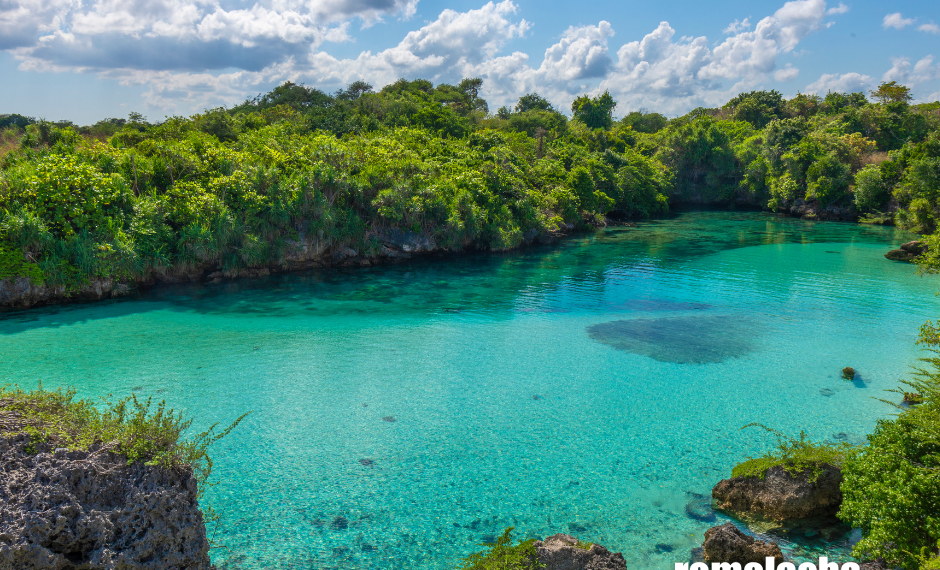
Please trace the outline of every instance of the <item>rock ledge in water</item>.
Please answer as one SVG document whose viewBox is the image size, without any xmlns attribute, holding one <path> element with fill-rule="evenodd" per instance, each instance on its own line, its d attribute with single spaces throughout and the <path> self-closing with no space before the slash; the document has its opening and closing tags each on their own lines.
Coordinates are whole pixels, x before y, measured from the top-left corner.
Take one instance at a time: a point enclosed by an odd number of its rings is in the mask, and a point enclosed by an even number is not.
<svg viewBox="0 0 940 570">
<path fill-rule="evenodd" d="M 842 474 L 839 468 L 827 464 L 820 466 L 821 474 L 811 483 L 812 472 L 807 470 L 793 476 L 780 465 L 767 469 L 764 480 L 757 477 L 737 477 L 720 481 L 713 489 L 712 496 L 716 501 L 717 507 L 723 510 L 755 514 L 779 521 L 786 520 L 835 517 L 841 503 L 842 495 L 840 488 Z"/>
<path fill-rule="evenodd" d="M 578 539 L 572 536 L 564 534 L 557 534 L 540 541 L 533 543 L 537 550 L 539 561 L 544 565 L 544 570 L 627 570 L 626 563 L 621 553 L 612 553 L 602 545 L 592 544 L 589 549 L 578 548 Z"/>
<path fill-rule="evenodd" d="M 756 562 L 763 565 L 767 557 L 773 557 L 777 563 L 783 562 L 783 555 L 777 543 L 759 541 L 747 535 L 738 529 L 734 524 L 729 522 L 712 528 L 706 531 L 703 547 L 705 562 L 725 562 L 746 564 L 752 562 Z"/>
<path fill-rule="evenodd" d="M 889 260 L 910 262 L 927 251 L 927 246 L 921 241 L 912 241 L 901 245 L 899 249 L 889 251 L 885 256 Z"/>
<path fill-rule="evenodd" d="M 10 439 L 0 438 L 0 540 L 0 569 L 33 570 L 210 570 L 208 542 L 202 514 L 197 503 L 197 483 L 189 468 L 167 469 L 139 464 L 128 465 L 125 457 L 92 447 L 91 451 L 46 450 L 34 455 L 27 453 L 28 436 L 20 435 Z"/>
</svg>

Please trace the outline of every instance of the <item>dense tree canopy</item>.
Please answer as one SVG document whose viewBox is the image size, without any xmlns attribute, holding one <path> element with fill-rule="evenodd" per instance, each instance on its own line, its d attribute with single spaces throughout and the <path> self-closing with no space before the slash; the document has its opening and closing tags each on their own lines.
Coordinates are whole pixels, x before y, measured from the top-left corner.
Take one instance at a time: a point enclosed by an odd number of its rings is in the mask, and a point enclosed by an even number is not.
<svg viewBox="0 0 940 570">
<path fill-rule="evenodd" d="M 16 115 L 0 115 L 0 275 L 23 274 L 72 287 L 101 276 L 140 277 L 158 269 L 205 264 L 254 267 L 278 262 L 288 241 L 313 233 L 329 244 L 369 249 L 376 228 L 393 227 L 427 233 L 450 248 L 503 249 L 517 246 L 526 232 L 555 232 L 562 228 L 603 223 L 605 215 L 644 217 L 665 212 L 670 202 L 760 206 L 785 211 L 798 204 L 843 208 L 924 233 L 935 231 L 940 210 L 940 104 L 912 105 L 907 87 L 885 82 L 870 103 L 862 93 L 801 94 L 787 101 L 776 90 L 742 93 L 717 110 L 700 108 L 674 119 L 640 109 L 614 121 L 617 104 L 609 93 L 575 98 L 570 119 L 537 93 L 523 94 L 515 105 L 490 113 L 479 78 L 467 78 L 455 85 L 401 79 L 377 91 L 363 80 L 332 93 L 288 82 L 235 106 L 152 123 L 138 113 L 82 127 Z"/>
</svg>

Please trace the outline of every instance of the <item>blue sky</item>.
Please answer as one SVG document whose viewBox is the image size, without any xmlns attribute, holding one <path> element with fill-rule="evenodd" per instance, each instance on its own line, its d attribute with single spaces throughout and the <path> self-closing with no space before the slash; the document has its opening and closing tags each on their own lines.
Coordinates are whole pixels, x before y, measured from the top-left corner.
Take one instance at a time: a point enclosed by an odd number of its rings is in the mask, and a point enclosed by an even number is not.
<svg viewBox="0 0 940 570">
<path fill-rule="evenodd" d="M 642 108 L 675 116 L 698 106 L 718 106 L 738 92 L 773 87 L 786 95 L 833 90 L 867 90 L 888 79 L 911 86 L 917 101 L 940 100 L 940 5 L 935 0 L 853 1 L 825 0 L 704 2 L 700 0 L 616 1 L 566 1 L 506 0 L 501 2 L 417 0 L 0 0 L 0 114 L 9 112 L 85 124 L 138 111 L 153 120 L 236 103 L 288 80 L 332 91 L 360 78 L 380 87 L 401 77 L 454 83 L 464 76 L 484 78 L 484 94 L 493 110 L 529 92 L 538 92 L 565 110 L 576 95 L 608 90 L 618 102 L 617 115 Z"/>
</svg>

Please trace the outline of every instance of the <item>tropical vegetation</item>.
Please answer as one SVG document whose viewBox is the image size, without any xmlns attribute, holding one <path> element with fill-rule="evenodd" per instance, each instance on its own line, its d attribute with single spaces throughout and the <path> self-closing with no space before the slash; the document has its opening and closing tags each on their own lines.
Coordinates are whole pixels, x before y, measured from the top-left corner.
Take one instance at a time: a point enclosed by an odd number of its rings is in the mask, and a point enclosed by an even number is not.
<svg viewBox="0 0 940 570">
<path fill-rule="evenodd" d="M 321 248 L 350 247 L 367 255 L 378 250 L 377 233 L 385 227 L 426 234 L 448 250 L 502 250 L 517 247 L 529 236 L 597 226 L 612 218 L 641 218 L 662 214 L 673 204 L 685 202 L 763 207 L 783 211 L 806 202 L 819 210 L 835 207 L 862 214 L 867 219 L 932 234 L 940 212 L 940 103 L 913 105 L 908 88 L 888 82 L 872 93 L 830 93 L 823 97 L 802 94 L 788 101 L 775 91 L 744 92 L 719 109 L 698 109 L 672 120 L 655 112 L 633 111 L 615 120 L 616 101 L 608 94 L 576 97 L 569 117 L 535 92 L 520 97 L 516 105 L 492 112 L 480 95 L 481 79 L 465 79 L 456 85 L 400 80 L 377 91 L 361 80 L 333 94 L 290 82 L 235 106 L 151 123 L 138 113 L 81 126 L 11 114 L 0 116 L 0 279 L 20 277 L 73 290 L 99 278 L 141 282 L 156 273 L 277 266 L 293 243 L 312 238 Z"/>
</svg>

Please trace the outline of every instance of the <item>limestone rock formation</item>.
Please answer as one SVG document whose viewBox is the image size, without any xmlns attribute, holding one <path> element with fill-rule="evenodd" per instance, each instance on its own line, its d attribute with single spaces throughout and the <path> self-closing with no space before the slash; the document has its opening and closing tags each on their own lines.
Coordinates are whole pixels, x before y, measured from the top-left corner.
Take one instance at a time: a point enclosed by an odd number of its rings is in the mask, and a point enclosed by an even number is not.
<svg viewBox="0 0 940 570">
<path fill-rule="evenodd" d="M 423 234 L 419 234 L 409 231 L 405 231 L 395 228 L 387 228 L 375 233 L 375 236 L 387 247 L 391 249 L 407 253 L 418 253 L 435 251 L 438 247 L 433 237 Z"/>
<path fill-rule="evenodd" d="M 0 539 L 0 570 L 210 570 L 208 542 L 202 514 L 197 503 L 197 482 L 188 468 L 166 469 L 137 463 L 128 466 L 127 459 L 97 446 L 88 451 L 42 450 L 37 454 L 29 454 L 29 438 L 22 434 L 11 438 L 0 438 Z"/>
<path fill-rule="evenodd" d="M 885 254 L 885 258 L 896 261 L 904 261 L 909 262 L 927 251 L 927 245 L 920 241 L 912 241 L 901 245 L 899 249 L 889 251 Z"/>
<path fill-rule="evenodd" d="M 705 562 L 737 562 L 743 565 L 752 562 L 756 562 L 763 565 L 767 557 L 772 557 L 779 563 L 783 562 L 783 555 L 777 543 L 759 541 L 747 535 L 738 529 L 734 524 L 729 522 L 712 528 L 706 531 L 703 547 Z"/>
<path fill-rule="evenodd" d="M 0 280 L 0 307 L 11 307 L 24 308 L 54 300 L 60 300 L 66 297 L 75 300 L 96 300 L 127 295 L 131 292 L 131 288 L 126 284 L 116 282 L 112 279 L 97 279 L 92 281 L 78 290 L 68 291 L 62 286 L 51 286 L 41 283 L 33 283 L 28 277 L 19 277 L 14 279 Z"/>
<path fill-rule="evenodd" d="M 840 488 L 842 474 L 840 469 L 831 465 L 822 465 L 820 474 L 813 480 L 813 473 L 808 470 L 792 476 L 781 465 L 768 469 L 763 480 L 757 477 L 738 477 L 720 481 L 713 489 L 712 494 L 719 509 L 741 513 L 750 513 L 776 520 L 786 520 L 834 517 L 841 503 L 842 495 Z"/>
<path fill-rule="evenodd" d="M 604 547 L 593 543 L 587 550 L 578 546 L 578 539 L 567 534 L 557 534 L 540 541 L 535 542 L 539 560 L 544 565 L 544 570 L 626 570 L 626 563 L 621 553 L 612 553 Z"/>
</svg>

